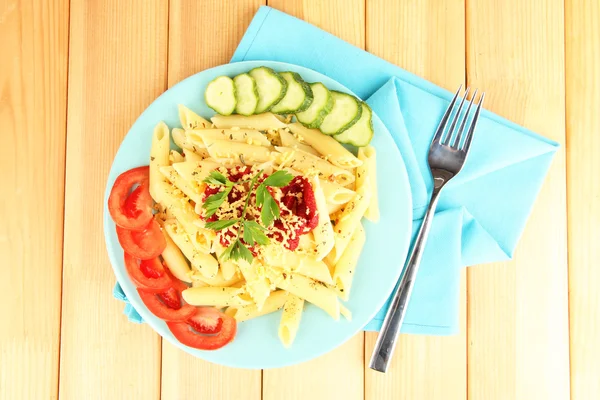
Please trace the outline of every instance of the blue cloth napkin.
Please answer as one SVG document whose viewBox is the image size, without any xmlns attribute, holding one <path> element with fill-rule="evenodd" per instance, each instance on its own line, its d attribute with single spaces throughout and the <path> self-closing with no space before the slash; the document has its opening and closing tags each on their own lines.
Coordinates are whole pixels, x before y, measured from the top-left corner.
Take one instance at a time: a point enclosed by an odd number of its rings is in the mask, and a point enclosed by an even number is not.
<svg viewBox="0 0 600 400">
<path fill-rule="evenodd" d="M 402 329 L 404 333 L 439 335 L 449 335 L 459 332 L 459 275 L 463 266 L 506 260 L 511 258 L 558 145 L 492 113 L 483 111 L 468 161 L 463 170 L 444 190 L 433 223 Z M 427 151 L 436 128 L 453 94 L 429 82 L 347 43 L 315 26 L 263 5 L 257 12 L 240 43 L 231 61 L 268 60 L 292 63 L 318 71 L 342 83 L 368 102 L 390 131 L 404 159 L 410 181 L 413 201 L 413 236 L 419 227 L 432 189 L 432 181 L 427 164 Z M 387 304 L 367 326 L 364 330 L 380 330 Z M 141 322 L 140 316 L 129 304 L 125 312 L 132 321 Z M 114 297 L 125 299 L 117 284 Z"/>
</svg>

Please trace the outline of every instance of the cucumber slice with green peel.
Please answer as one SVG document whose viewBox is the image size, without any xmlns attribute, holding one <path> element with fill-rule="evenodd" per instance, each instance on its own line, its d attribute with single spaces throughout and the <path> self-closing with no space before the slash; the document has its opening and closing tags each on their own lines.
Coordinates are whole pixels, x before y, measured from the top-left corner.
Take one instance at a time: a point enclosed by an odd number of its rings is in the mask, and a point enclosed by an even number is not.
<svg viewBox="0 0 600 400">
<path fill-rule="evenodd" d="M 258 114 L 268 111 L 285 96 L 287 89 L 287 81 L 280 75 L 272 69 L 264 66 L 252 69 L 248 74 L 255 79 L 259 97 L 257 106 L 254 112 Z"/>
<path fill-rule="evenodd" d="M 348 94 L 336 91 L 331 91 L 334 102 L 332 110 L 324 119 L 319 128 L 324 134 L 331 135 L 336 135 L 341 133 L 355 124 L 360 119 L 362 112 L 360 101 L 353 96 Z"/>
<path fill-rule="evenodd" d="M 360 119 L 353 125 L 340 134 L 333 136 L 337 141 L 342 143 L 349 144 L 359 147 L 367 146 L 370 142 L 373 136 L 372 115 L 372 110 L 365 102 L 361 102 L 362 113 Z"/>
<path fill-rule="evenodd" d="M 285 96 L 276 104 L 271 108 L 270 112 L 281 114 L 292 114 L 296 112 L 300 112 L 305 110 L 309 107 L 313 100 L 313 95 L 310 85 L 303 80 L 300 75 L 294 72 L 281 72 L 280 74 L 287 82 L 287 90 Z"/>
<path fill-rule="evenodd" d="M 258 93 L 255 79 L 246 73 L 235 76 L 233 80 L 235 85 L 237 105 L 235 110 L 237 114 L 248 116 L 254 114 L 258 103 Z"/>
<path fill-rule="evenodd" d="M 333 107 L 333 98 L 330 91 L 320 82 L 310 84 L 313 96 L 313 100 L 309 107 L 304 111 L 296 113 L 296 119 L 308 128 L 319 128 L 323 120 L 330 112 Z"/>
<path fill-rule="evenodd" d="M 229 115 L 233 113 L 236 107 L 236 92 L 234 83 L 232 79 L 226 76 L 219 76 L 208 84 L 205 91 L 205 101 L 207 105 L 218 113 L 224 115 Z"/>
</svg>

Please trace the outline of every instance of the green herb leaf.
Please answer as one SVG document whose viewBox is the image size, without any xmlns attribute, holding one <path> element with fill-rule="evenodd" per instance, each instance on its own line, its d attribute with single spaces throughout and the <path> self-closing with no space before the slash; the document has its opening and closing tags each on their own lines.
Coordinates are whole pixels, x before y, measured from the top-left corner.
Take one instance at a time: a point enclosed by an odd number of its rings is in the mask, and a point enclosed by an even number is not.
<svg viewBox="0 0 600 400">
<path fill-rule="evenodd" d="M 223 192 L 220 192 L 210 196 L 206 199 L 202 206 L 207 212 L 207 217 L 213 216 L 219 208 L 232 190 L 232 186 L 228 186 Z"/>
<path fill-rule="evenodd" d="M 222 262 L 228 261 L 232 256 L 232 251 L 234 247 L 235 243 L 235 242 L 229 245 L 221 255 L 220 257 L 219 257 Z"/>
<path fill-rule="evenodd" d="M 293 175 L 283 170 L 279 170 L 272 174 L 263 181 L 262 185 L 266 186 L 279 187 L 283 187 L 289 184 L 292 179 L 293 179 Z"/>
<path fill-rule="evenodd" d="M 269 245 L 269 238 L 265 234 L 266 229 L 255 221 L 244 221 L 244 240 L 250 246 L 254 245 L 254 241 L 260 245 Z M 248 235 L 253 243 L 249 242 L 246 238 Z"/>
<path fill-rule="evenodd" d="M 280 212 L 279 208 L 277 204 L 271 195 L 267 190 L 265 193 L 261 211 L 261 219 L 263 226 L 268 227 L 272 223 L 274 219 L 280 219 Z"/>
<path fill-rule="evenodd" d="M 249 249 L 238 239 L 233 243 L 230 258 L 234 260 L 238 260 L 242 259 L 247 261 L 248 263 L 252 263 L 253 259 L 253 256 Z"/>
<path fill-rule="evenodd" d="M 233 225 L 238 222 L 238 219 L 228 219 L 226 220 L 220 220 L 216 221 L 208 222 L 205 224 L 205 228 L 217 231 L 227 228 Z"/>
<path fill-rule="evenodd" d="M 265 196 L 265 193 L 268 193 L 266 186 L 262 185 L 259 185 L 256 191 L 256 201 L 257 205 L 261 206 L 263 204 Z"/>
<path fill-rule="evenodd" d="M 225 185 L 229 181 L 228 180 L 224 175 L 217 171 L 211 171 L 208 177 L 207 177 L 202 181 L 208 184 L 217 185 Z"/>
</svg>

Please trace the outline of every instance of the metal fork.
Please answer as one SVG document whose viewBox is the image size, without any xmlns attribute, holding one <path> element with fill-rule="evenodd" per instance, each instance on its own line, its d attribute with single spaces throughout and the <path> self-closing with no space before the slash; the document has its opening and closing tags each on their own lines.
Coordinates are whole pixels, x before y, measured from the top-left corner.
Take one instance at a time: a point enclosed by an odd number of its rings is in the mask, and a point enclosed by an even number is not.
<svg viewBox="0 0 600 400">
<path fill-rule="evenodd" d="M 449 181 L 460 172 L 468 155 L 474 133 L 484 99 L 485 93 L 480 96 L 474 115 L 470 118 L 470 112 L 477 94 L 477 89 L 469 102 L 466 112 L 461 113 L 464 104 L 468 98 L 469 88 L 467 88 L 457 109 L 456 104 L 462 88 L 461 84 L 445 113 L 437 129 L 429 149 L 428 162 L 433 179 L 434 186 L 430 202 L 401 280 L 395 291 L 391 304 L 387 312 L 370 361 L 370 368 L 380 372 L 386 372 L 393 353 L 411 294 L 414 283 L 435 211 L 438 203 L 440 192 Z M 455 128 L 462 115 L 462 120 L 456 132 Z M 453 113 L 454 115 L 447 130 L 446 127 Z"/>
</svg>

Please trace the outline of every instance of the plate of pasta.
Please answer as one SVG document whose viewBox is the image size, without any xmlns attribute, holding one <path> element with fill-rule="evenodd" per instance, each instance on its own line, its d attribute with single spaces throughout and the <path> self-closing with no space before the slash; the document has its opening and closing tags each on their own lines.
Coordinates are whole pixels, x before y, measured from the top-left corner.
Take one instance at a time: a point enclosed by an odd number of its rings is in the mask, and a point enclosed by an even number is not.
<svg viewBox="0 0 600 400">
<path fill-rule="evenodd" d="M 410 188 L 403 160 L 388 130 L 367 104 L 338 82 L 312 70 L 290 64 L 267 61 L 250 61 L 217 66 L 189 77 L 159 96 L 134 123 L 118 150 L 109 175 L 105 194 L 104 231 L 109 257 L 118 282 L 134 308 L 153 329 L 170 342 L 192 355 L 222 365 L 251 369 L 280 367 L 304 362 L 335 349 L 361 330 L 385 303 L 400 276 L 410 242 L 412 218 Z"/>
</svg>

